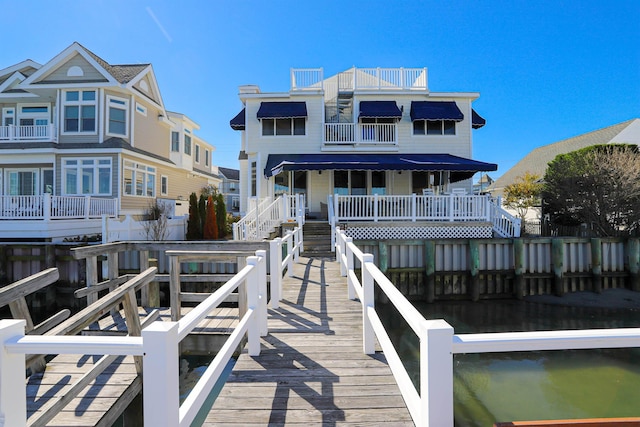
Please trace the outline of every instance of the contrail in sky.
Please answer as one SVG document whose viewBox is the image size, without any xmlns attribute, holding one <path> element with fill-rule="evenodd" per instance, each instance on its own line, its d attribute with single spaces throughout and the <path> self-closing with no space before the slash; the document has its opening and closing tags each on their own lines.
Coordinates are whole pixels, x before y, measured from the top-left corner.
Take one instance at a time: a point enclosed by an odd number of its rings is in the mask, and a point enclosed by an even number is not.
<svg viewBox="0 0 640 427">
<path fill-rule="evenodd" d="M 150 7 L 146 7 L 146 9 L 148 13 L 154 21 L 165 37 L 170 43 L 172 42 L 172 38 L 171 37 L 162 25 L 158 19 L 155 15 Z"/>
</svg>

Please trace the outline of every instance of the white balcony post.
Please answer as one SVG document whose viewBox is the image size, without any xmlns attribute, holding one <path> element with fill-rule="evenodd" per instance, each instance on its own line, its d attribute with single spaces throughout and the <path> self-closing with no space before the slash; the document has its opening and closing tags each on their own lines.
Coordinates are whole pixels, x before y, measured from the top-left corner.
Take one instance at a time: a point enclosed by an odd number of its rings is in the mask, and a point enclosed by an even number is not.
<svg viewBox="0 0 640 427">
<path fill-rule="evenodd" d="M 349 243 L 352 243 L 352 237 L 345 237 L 345 241 L 347 264 L 346 271 L 347 269 L 348 298 L 351 300 L 356 300 L 356 295 L 354 285 L 350 274 L 354 271 L 354 255 L 350 246 Z"/>
<path fill-rule="evenodd" d="M 282 258 L 281 249 L 282 239 L 278 237 L 269 242 L 270 276 L 271 302 L 271 307 L 275 309 L 279 308 L 279 302 L 281 299 L 282 267 Z"/>
<path fill-rule="evenodd" d="M 485 220 L 487 221 L 491 221 L 491 197 L 488 193 L 487 195 L 486 193 L 484 201 L 485 205 Z"/>
<path fill-rule="evenodd" d="M 43 216 L 45 221 L 49 221 L 51 218 L 51 206 L 52 208 L 51 199 L 51 194 L 46 192 L 43 196 Z"/>
<path fill-rule="evenodd" d="M 455 197 L 453 193 L 451 193 L 449 197 L 449 221 L 453 222 L 455 218 L 454 215 L 454 201 Z"/>
<path fill-rule="evenodd" d="M 453 355 L 452 351 L 453 335 L 453 329 L 445 320 L 440 319 L 436 320 L 423 320 L 420 337 L 420 376 L 421 416 L 416 426 L 421 427 L 436 426 L 453 427 L 454 423 L 453 402 Z"/>
<path fill-rule="evenodd" d="M 412 222 L 416 222 L 417 216 L 417 196 L 414 192 L 412 195 L 412 203 L 411 210 Z"/>
<path fill-rule="evenodd" d="M 373 267 L 374 256 L 371 254 L 363 254 L 362 273 L 363 301 L 362 300 L 363 338 L 363 350 L 365 354 L 375 354 L 375 333 L 369 317 L 369 313 L 368 308 L 375 308 L 374 295 L 374 282 L 373 277 L 369 269 Z"/>
<path fill-rule="evenodd" d="M 374 204 L 373 208 L 374 222 L 378 222 L 378 213 L 379 215 L 378 208 L 378 194 L 375 194 L 374 197 Z"/>
<path fill-rule="evenodd" d="M 89 218 L 90 208 L 90 200 L 91 200 L 90 196 L 85 196 L 84 201 L 84 207 L 85 211 L 84 214 L 84 218 L 87 219 Z"/>
<path fill-rule="evenodd" d="M 258 296 L 259 288 L 258 284 L 259 278 L 259 266 L 258 268 L 259 258 L 256 256 L 249 256 L 247 259 L 247 265 L 253 266 L 253 268 L 247 277 L 244 286 L 246 287 L 247 299 L 247 308 L 252 311 L 251 318 L 248 323 L 247 335 L 248 353 L 251 356 L 258 356 L 260 353 L 260 310 L 258 306 Z"/>
<path fill-rule="evenodd" d="M 26 321 L 21 319 L 18 320 L 10 319 L 0 320 L 0 354 L 0 425 L 20 427 L 26 426 L 27 415 L 26 406 L 25 357 L 24 353 L 8 353 L 6 346 L 7 341 L 12 341 L 24 337 Z"/>
<path fill-rule="evenodd" d="M 282 205 L 281 203 L 282 209 L 282 214 L 283 222 L 289 219 L 288 200 L 288 195 L 284 193 L 281 197 Z"/>
<path fill-rule="evenodd" d="M 268 333 L 268 327 L 267 320 L 268 316 L 267 303 L 267 282 L 266 278 L 267 276 L 266 272 L 267 268 L 267 250 L 258 250 L 255 255 L 259 258 L 258 269 L 258 289 L 259 297 L 258 301 L 259 307 L 259 321 L 260 331 L 259 329 L 260 336 L 266 336 Z"/>
<path fill-rule="evenodd" d="M 287 246 L 287 276 L 292 278 L 293 274 L 293 249 L 294 241 L 293 236 L 290 230 L 286 234 L 285 240 L 287 243 L 286 248 Z"/>
<path fill-rule="evenodd" d="M 145 427 L 160 426 L 179 426 L 179 359 L 178 322 L 154 322 L 142 331 L 144 353 L 143 364 L 144 379 L 143 384 L 143 411 Z"/>
</svg>

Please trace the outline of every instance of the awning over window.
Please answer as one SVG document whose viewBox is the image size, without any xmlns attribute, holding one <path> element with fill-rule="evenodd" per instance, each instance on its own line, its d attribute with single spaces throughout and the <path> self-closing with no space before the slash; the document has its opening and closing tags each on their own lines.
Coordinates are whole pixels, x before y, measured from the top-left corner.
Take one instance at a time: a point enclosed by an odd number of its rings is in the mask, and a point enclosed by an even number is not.
<svg viewBox="0 0 640 427">
<path fill-rule="evenodd" d="M 428 120 L 432 121 L 439 120 L 445 120 L 462 121 L 465 117 L 454 101 L 412 101 L 410 115 L 412 121 L 419 120 Z"/>
<path fill-rule="evenodd" d="M 257 119 L 280 118 L 294 118 L 307 117 L 306 102 L 261 102 L 261 105 L 257 113 Z"/>
<path fill-rule="evenodd" d="M 273 176 L 283 171 L 322 170 L 399 170 L 432 171 L 451 171 L 451 183 L 469 178 L 479 171 L 497 171 L 497 165 L 464 158 L 447 154 L 269 154 L 264 172 L 266 178 Z"/>
<path fill-rule="evenodd" d="M 475 130 L 482 127 L 486 124 L 486 120 L 482 117 L 474 110 L 472 108 L 472 126 Z"/>
<path fill-rule="evenodd" d="M 399 119 L 403 116 L 395 101 L 360 101 L 360 111 L 359 118 L 394 118 Z"/>
<path fill-rule="evenodd" d="M 234 118 L 230 120 L 230 125 L 232 129 L 237 130 L 245 130 L 245 110 L 247 110 L 243 108 L 241 112 L 237 114 Z"/>
</svg>

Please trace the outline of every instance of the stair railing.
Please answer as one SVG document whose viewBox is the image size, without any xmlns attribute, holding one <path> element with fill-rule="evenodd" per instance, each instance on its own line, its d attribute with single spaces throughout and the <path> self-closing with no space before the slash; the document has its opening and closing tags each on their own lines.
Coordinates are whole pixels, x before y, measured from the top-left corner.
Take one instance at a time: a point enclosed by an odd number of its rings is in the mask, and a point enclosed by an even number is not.
<svg viewBox="0 0 640 427">
<path fill-rule="evenodd" d="M 520 237 L 521 231 L 521 219 L 514 216 L 501 207 L 501 201 L 499 197 L 498 199 L 492 199 L 488 205 L 490 219 L 493 224 L 494 231 L 501 237 Z"/>
</svg>

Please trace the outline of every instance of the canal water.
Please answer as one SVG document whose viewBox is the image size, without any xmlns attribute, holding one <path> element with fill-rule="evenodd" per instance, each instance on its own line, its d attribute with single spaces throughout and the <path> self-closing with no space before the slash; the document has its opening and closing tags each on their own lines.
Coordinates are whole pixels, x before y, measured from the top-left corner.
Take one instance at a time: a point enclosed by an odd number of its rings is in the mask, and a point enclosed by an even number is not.
<svg viewBox="0 0 640 427">
<path fill-rule="evenodd" d="M 535 352 L 464 354 L 454 356 L 454 414 L 456 426 L 491 426 L 496 422 L 531 420 L 640 416 L 640 349 L 612 349 L 604 350 L 541 351 Z M 514 300 L 490 300 L 477 302 L 457 301 L 413 304 L 428 319 L 444 319 L 453 326 L 456 334 L 470 333 L 547 330 L 640 327 L 640 306 L 621 309 L 573 306 Z M 417 386 L 419 382 L 418 340 L 392 306 L 378 306 L 380 313 L 400 356 Z"/>
</svg>

